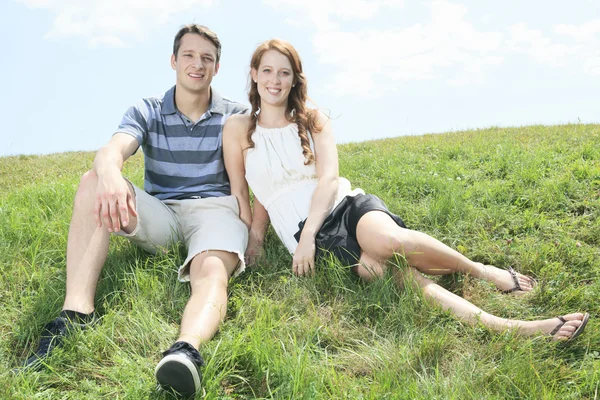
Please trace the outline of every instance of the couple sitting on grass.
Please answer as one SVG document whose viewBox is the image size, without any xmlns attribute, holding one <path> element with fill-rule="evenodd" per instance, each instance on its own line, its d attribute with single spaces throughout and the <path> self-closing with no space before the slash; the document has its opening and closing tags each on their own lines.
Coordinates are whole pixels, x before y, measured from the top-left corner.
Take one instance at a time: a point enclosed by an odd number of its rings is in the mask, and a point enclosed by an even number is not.
<svg viewBox="0 0 600 400">
<path fill-rule="evenodd" d="M 183 312 L 179 337 L 155 367 L 155 377 L 162 386 L 190 396 L 201 388 L 201 345 L 214 336 L 227 311 L 227 288 L 230 277 L 240 273 L 260 255 L 269 221 L 292 256 L 292 272 L 299 277 L 315 275 L 315 260 L 327 252 L 333 254 L 363 280 L 371 281 L 384 275 L 388 268 L 399 286 L 409 280 L 422 289 L 422 294 L 470 325 L 479 323 L 495 331 L 513 330 L 521 335 L 546 335 L 555 340 L 572 340 L 582 333 L 590 315 L 579 312 L 536 321 L 511 320 L 491 315 L 424 276 L 459 272 L 493 282 L 502 292 L 530 292 L 536 281 L 511 269 L 505 270 L 473 261 L 426 234 L 406 227 L 401 218 L 390 212 L 380 198 L 350 187 L 350 182 L 338 176 L 338 156 L 329 118 L 318 110 L 307 108 L 307 82 L 298 53 L 289 43 L 277 39 L 264 42 L 255 51 L 250 62 L 249 97 L 251 109 L 223 98 L 210 85 L 218 71 L 221 47 L 218 37 L 206 27 L 188 24 L 175 35 L 171 64 L 176 73 L 176 84 L 162 96 L 144 99 L 128 110 L 109 144 L 97 153 L 92 170 L 83 175 L 76 196 L 68 240 L 66 295 L 61 315 L 44 327 L 38 349 L 25 361 L 25 369 L 45 365 L 47 356 L 76 328 L 85 328 L 96 321 L 94 301 L 97 282 L 108 253 L 110 233 L 125 237 L 151 253 L 177 242 L 183 242 L 189 252 L 178 272 L 179 280 L 191 282 L 191 296 Z M 142 145 L 145 158 L 144 191 L 122 176 L 123 163 Z M 249 199 L 249 186 L 255 195 L 252 210 Z M 403 260 L 406 266 L 397 266 L 397 260 Z"/>
</svg>

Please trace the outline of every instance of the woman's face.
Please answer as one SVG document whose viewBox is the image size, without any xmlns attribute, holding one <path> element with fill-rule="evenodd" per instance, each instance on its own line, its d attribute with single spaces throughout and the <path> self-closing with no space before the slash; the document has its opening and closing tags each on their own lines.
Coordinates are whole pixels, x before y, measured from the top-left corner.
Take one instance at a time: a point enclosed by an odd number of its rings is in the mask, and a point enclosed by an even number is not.
<svg viewBox="0 0 600 400">
<path fill-rule="evenodd" d="M 261 103 L 264 103 L 275 106 L 287 106 L 289 94 L 294 84 L 294 73 L 290 62 L 287 57 L 275 50 L 268 50 L 263 55 L 258 70 L 252 70 L 252 76 L 257 85 L 258 92 L 261 98 Z"/>
</svg>

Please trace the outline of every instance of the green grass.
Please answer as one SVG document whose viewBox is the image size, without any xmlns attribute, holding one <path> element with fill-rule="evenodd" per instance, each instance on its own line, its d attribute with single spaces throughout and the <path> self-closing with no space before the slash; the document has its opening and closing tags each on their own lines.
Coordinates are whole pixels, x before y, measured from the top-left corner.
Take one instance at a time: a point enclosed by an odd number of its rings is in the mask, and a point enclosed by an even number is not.
<svg viewBox="0 0 600 400">
<path fill-rule="evenodd" d="M 442 285 L 496 315 L 524 319 L 550 317 L 577 310 L 588 310 L 592 317 L 584 335 L 571 345 L 553 344 L 543 337 L 525 338 L 466 325 L 423 300 L 417 291 L 397 289 L 388 278 L 365 285 L 334 261 L 321 263 L 314 279 L 299 279 L 292 275 L 290 258 L 271 230 L 268 234 L 265 260 L 258 266 L 231 281 L 228 316 L 214 340 L 201 349 L 208 365 L 203 369 L 206 398 L 351 399 L 600 399 L 600 334 L 597 330 L 600 305 L 600 125 L 577 125 L 499 128 L 414 137 L 405 137 L 339 146 L 341 174 L 366 191 L 379 195 L 409 226 L 428 233 L 475 260 L 535 275 L 540 284 L 533 294 L 522 299 L 500 294 L 492 285 L 459 275 L 438 279 Z M 46 156 L 0 157 L 0 372 L 0 399 L 39 399 L 172 398 L 157 389 L 152 373 L 161 353 L 176 338 L 180 316 L 189 294 L 189 286 L 176 282 L 176 267 L 184 256 L 179 250 L 153 258 L 120 238 L 113 238 L 96 296 L 97 309 L 103 316 L 96 328 L 75 334 L 48 361 L 48 368 L 18 376 L 8 372 L 34 348 L 44 323 L 58 315 L 65 292 L 65 248 L 73 198 L 80 175 L 92 166 L 93 153 L 69 153 Z M 126 175 L 141 186 L 144 163 L 138 154 L 126 164 Z"/>
</svg>

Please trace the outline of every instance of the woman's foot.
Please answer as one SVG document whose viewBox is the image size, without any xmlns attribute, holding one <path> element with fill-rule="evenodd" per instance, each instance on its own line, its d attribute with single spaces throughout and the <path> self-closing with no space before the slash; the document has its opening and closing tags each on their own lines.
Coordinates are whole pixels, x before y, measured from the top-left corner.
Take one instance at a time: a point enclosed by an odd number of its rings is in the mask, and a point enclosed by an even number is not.
<svg viewBox="0 0 600 400">
<path fill-rule="evenodd" d="M 573 313 L 550 319 L 529 322 L 527 326 L 523 326 L 520 330 L 523 334 L 533 336 L 541 332 L 550 336 L 551 336 L 554 341 L 569 341 L 580 335 L 583 331 L 589 319 L 589 313 Z"/>
<path fill-rule="evenodd" d="M 518 273 L 511 267 L 507 270 L 501 269 L 491 265 L 483 265 L 485 272 L 484 279 L 491 281 L 496 285 L 498 289 L 505 293 L 509 293 L 513 292 L 517 294 L 523 294 L 532 290 L 536 283 L 534 279 L 525 275 Z"/>
</svg>

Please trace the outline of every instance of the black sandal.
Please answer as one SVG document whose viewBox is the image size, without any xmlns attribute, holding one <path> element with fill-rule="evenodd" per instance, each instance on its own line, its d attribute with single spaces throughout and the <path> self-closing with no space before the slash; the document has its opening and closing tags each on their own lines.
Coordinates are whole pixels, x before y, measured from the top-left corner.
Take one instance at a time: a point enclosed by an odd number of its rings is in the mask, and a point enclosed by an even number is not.
<svg viewBox="0 0 600 400">
<path fill-rule="evenodd" d="M 581 334 L 584 330 L 586 325 L 587 325 L 589 318 L 589 314 L 585 312 L 581 325 L 573 332 L 572 336 L 568 338 L 565 342 L 569 342 L 573 340 Z M 559 316 L 555 318 L 558 318 L 561 322 L 549 333 L 552 337 L 564 326 L 567 321 L 566 319 L 561 316 Z"/>
<path fill-rule="evenodd" d="M 509 272 L 516 286 L 512 288 L 507 290 L 503 290 L 502 293 L 506 294 L 515 292 L 516 291 L 521 291 L 525 292 L 520 285 L 519 282 L 518 278 L 517 273 L 510 265 L 508 268 L 508 272 Z M 527 277 L 532 283 L 532 289 L 535 285 L 535 281 L 533 278 Z"/>
</svg>

